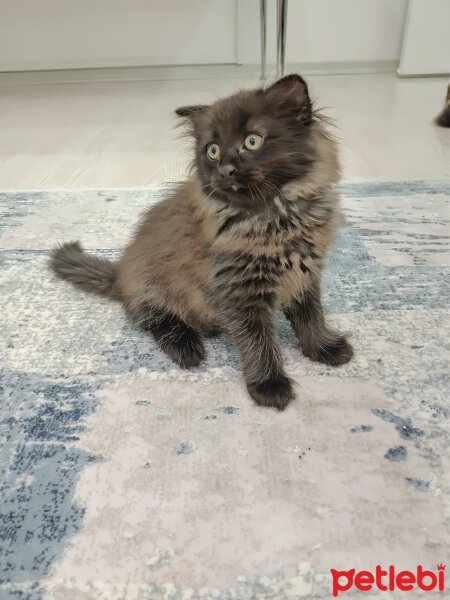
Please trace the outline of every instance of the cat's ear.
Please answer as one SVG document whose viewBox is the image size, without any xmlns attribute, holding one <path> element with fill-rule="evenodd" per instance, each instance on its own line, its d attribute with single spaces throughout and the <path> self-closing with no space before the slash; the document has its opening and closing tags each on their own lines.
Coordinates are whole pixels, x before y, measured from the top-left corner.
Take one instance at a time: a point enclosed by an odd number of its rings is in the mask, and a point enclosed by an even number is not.
<svg viewBox="0 0 450 600">
<path fill-rule="evenodd" d="M 293 117 L 302 122 L 308 123 L 312 117 L 312 104 L 310 99 L 306 82 L 299 75 L 293 74 L 284 77 L 275 82 L 273 85 L 266 89 L 266 97 L 271 104 L 276 115 L 280 116 Z"/>
<path fill-rule="evenodd" d="M 206 105 L 192 105 L 188 106 L 184 106 L 176 109 L 175 112 L 178 116 L 183 117 L 187 117 L 192 120 L 197 116 L 204 113 L 209 107 Z"/>
</svg>

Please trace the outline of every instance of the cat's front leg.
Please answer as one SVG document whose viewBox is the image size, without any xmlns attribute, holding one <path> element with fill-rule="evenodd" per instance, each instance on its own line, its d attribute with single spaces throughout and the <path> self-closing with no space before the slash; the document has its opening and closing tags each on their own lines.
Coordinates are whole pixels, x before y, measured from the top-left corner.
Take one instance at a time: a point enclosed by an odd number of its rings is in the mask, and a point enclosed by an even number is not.
<svg viewBox="0 0 450 600">
<path fill-rule="evenodd" d="M 274 407 L 283 411 L 289 403 L 295 396 L 292 380 L 286 375 L 282 361 L 281 353 L 276 335 L 274 311 L 261 299 L 256 306 L 249 306 L 229 305 L 223 311 L 226 327 L 233 337 L 241 359 L 248 391 L 253 400 L 260 406 Z"/>
<path fill-rule="evenodd" d="M 292 326 L 300 342 L 303 354 L 312 360 L 334 366 L 339 366 L 350 361 L 353 356 L 353 350 L 351 345 L 347 340 L 345 336 L 334 331 L 326 326 L 321 300 L 319 283 L 315 282 L 310 288 L 298 294 L 284 311 Z"/>
</svg>

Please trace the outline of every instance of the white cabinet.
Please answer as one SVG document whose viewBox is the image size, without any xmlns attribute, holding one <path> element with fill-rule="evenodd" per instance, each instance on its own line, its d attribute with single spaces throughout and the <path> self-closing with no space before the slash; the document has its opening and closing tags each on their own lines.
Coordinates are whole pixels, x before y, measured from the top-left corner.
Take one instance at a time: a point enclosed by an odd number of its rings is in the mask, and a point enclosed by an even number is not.
<svg viewBox="0 0 450 600">
<path fill-rule="evenodd" d="M 155 65 L 221 64 L 236 62 L 236 1 L 230 0 L 0 0 L 0 71 Z"/>
<path fill-rule="evenodd" d="M 450 0 L 410 0 L 407 16 L 400 63 L 398 71 L 400 75 L 419 75 L 448 74 L 450 67 Z"/>
<path fill-rule="evenodd" d="M 0 0 L 0 71 L 117 67 L 244 64 L 258 66 L 260 59 L 260 37 L 259 0 Z M 300 65 L 305 69 L 329 65 L 328 73 L 349 63 L 362 64 L 393 62 L 392 69 L 397 68 L 408 0 L 288 0 L 286 60 L 290 66 Z M 267 0 L 267 61 L 270 66 L 276 62 L 276 0 Z M 431 38 L 439 27 L 447 27 L 447 22 L 442 21 L 431 26 Z M 436 1 L 450 4 L 450 0 L 413 0 L 429 6 Z"/>
</svg>

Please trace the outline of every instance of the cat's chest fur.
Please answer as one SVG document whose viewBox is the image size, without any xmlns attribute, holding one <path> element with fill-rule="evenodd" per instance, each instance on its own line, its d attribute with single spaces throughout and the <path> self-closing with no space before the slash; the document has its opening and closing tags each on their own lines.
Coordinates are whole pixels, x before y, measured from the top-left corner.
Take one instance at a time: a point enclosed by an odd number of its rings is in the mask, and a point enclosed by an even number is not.
<svg viewBox="0 0 450 600">
<path fill-rule="evenodd" d="M 246 297 L 254 300 L 263 297 L 276 307 L 281 309 L 289 304 L 290 300 L 305 291 L 319 275 L 326 250 L 332 239 L 337 225 L 338 206 L 337 199 L 332 193 L 315 198 L 287 200 L 274 197 L 271 210 L 262 214 L 246 215 L 228 208 L 217 210 L 215 216 L 215 234 L 211 241 L 215 285 L 214 290 L 240 301 Z"/>
</svg>

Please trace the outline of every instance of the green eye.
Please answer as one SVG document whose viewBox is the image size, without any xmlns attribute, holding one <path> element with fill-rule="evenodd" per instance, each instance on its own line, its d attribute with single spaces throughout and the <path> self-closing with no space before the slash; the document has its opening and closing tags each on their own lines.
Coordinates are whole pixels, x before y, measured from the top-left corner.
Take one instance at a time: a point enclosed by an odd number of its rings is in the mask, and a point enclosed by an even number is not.
<svg viewBox="0 0 450 600">
<path fill-rule="evenodd" d="M 264 141 L 262 136 L 258 134 L 250 134 L 245 138 L 244 142 L 244 146 L 246 150 L 252 151 L 259 150 L 263 144 L 263 140 Z"/>
<path fill-rule="evenodd" d="M 207 156 L 212 160 L 218 160 L 220 157 L 220 147 L 215 143 L 210 143 L 207 147 Z"/>
</svg>

